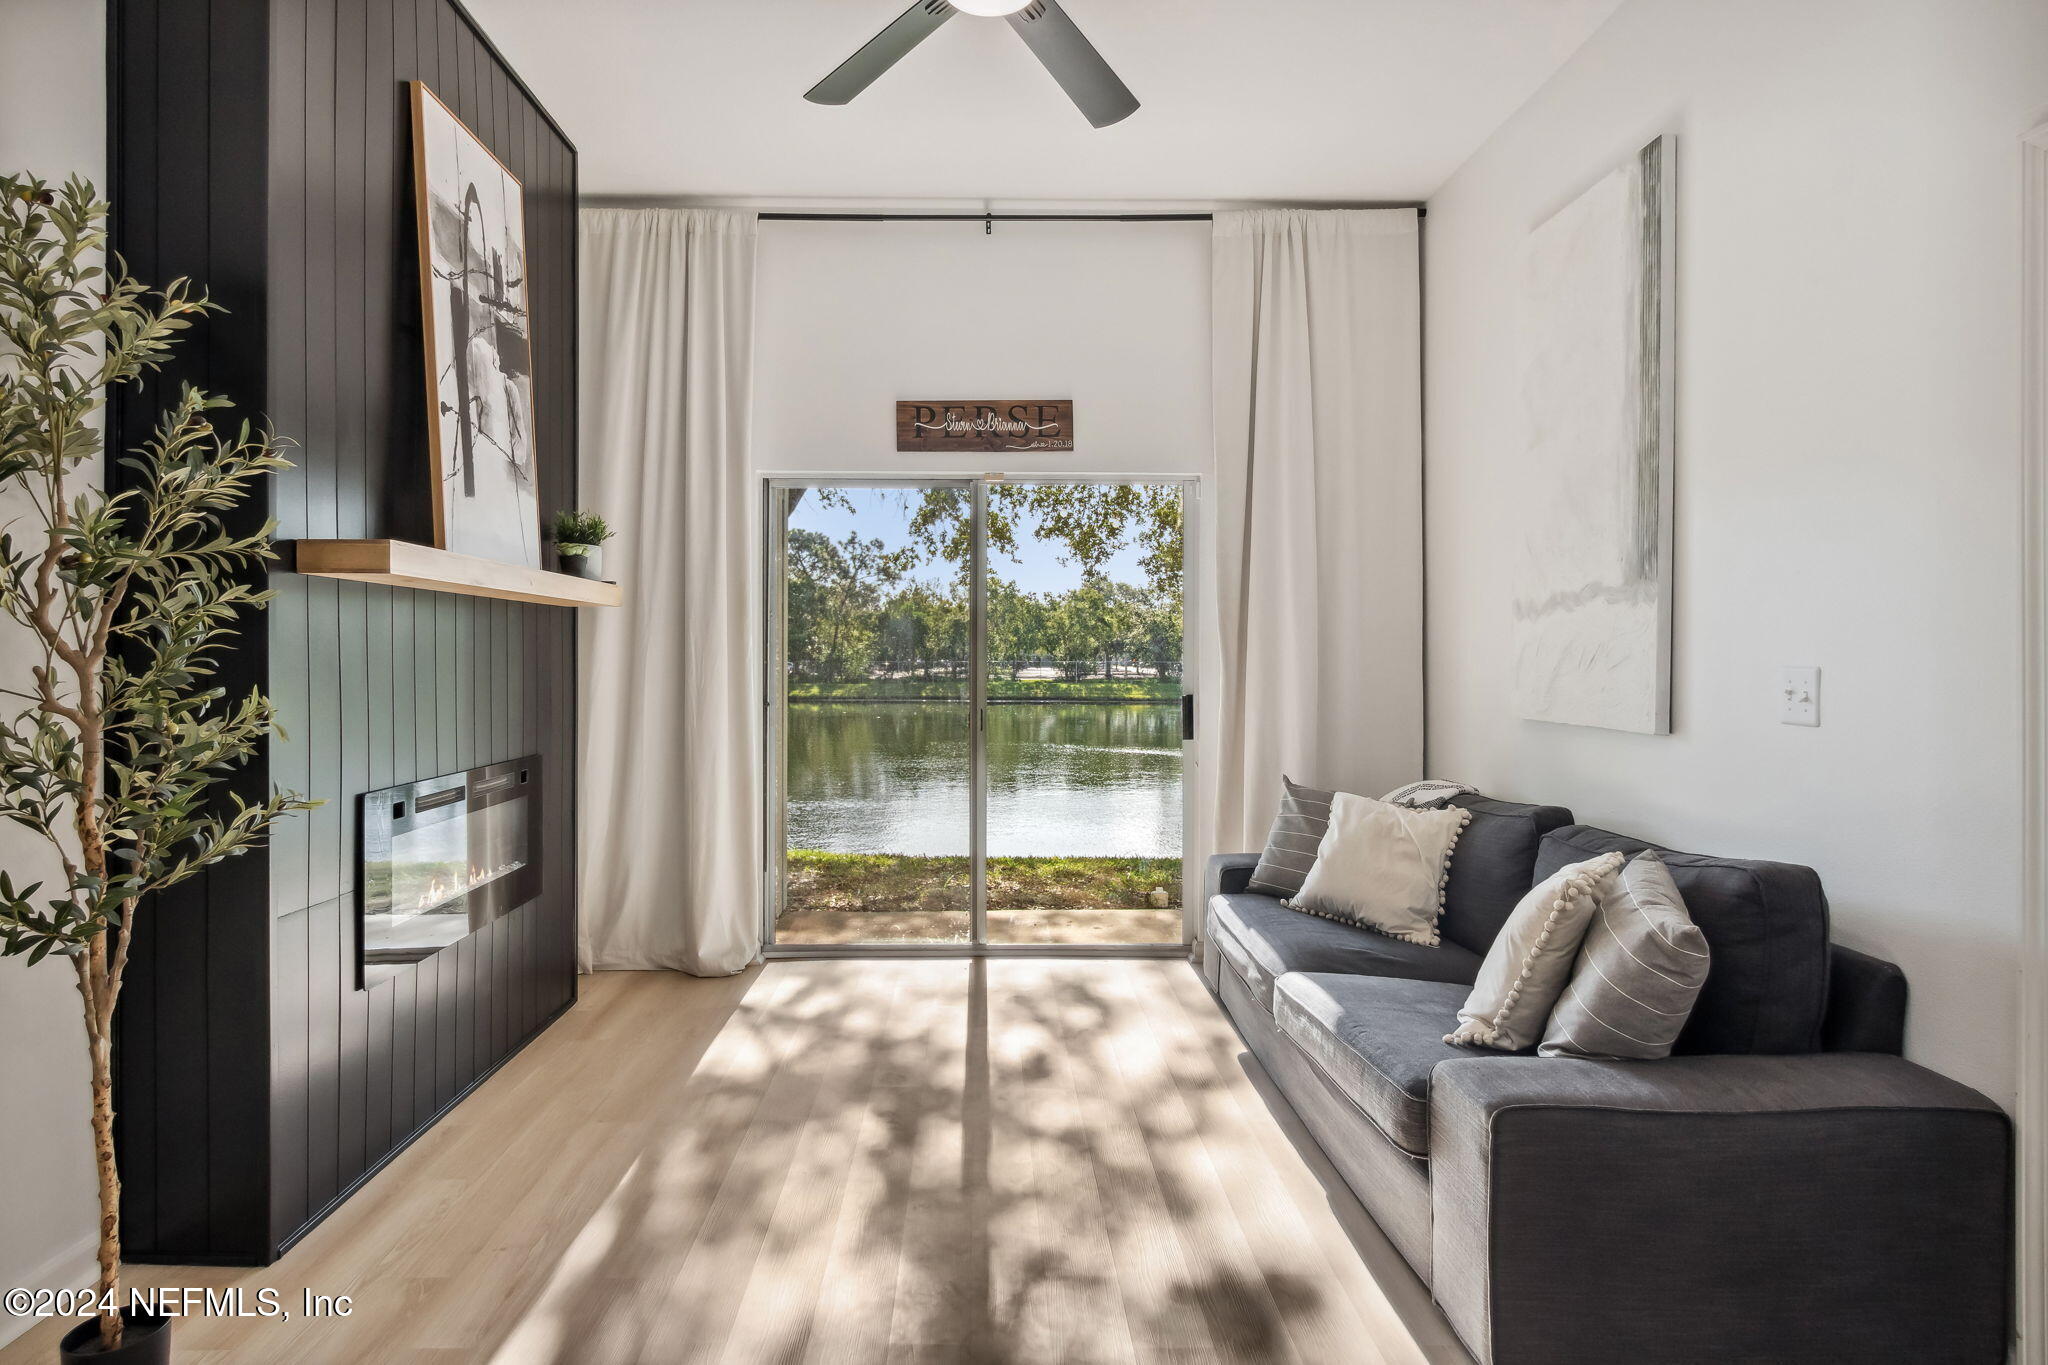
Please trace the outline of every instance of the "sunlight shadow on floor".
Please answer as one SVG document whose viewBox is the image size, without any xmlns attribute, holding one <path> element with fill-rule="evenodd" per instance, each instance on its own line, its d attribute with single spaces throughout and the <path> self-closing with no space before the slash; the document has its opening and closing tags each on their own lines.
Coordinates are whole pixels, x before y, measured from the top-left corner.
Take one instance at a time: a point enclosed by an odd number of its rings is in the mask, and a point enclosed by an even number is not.
<svg viewBox="0 0 2048 1365">
<path fill-rule="evenodd" d="M 354 1295 L 350 1319 L 272 1324 L 197 1318 L 178 1325 L 180 1361 L 490 1361 L 502 1365 L 609 1365 L 613 1362 L 1164 1362 L 1281 1360 L 1446 1365 L 1448 1332 L 1412 1274 L 1286 1130 L 1290 1118 L 1243 1067 L 1241 1042 L 1183 961 L 785 961 L 719 982 L 648 972 L 586 977 L 583 1001 L 275 1266 L 259 1269 L 150 1268 L 148 1283 L 227 1284 Z M 42 1327 L 0 1354 L 0 1365 L 48 1357 Z"/>
</svg>

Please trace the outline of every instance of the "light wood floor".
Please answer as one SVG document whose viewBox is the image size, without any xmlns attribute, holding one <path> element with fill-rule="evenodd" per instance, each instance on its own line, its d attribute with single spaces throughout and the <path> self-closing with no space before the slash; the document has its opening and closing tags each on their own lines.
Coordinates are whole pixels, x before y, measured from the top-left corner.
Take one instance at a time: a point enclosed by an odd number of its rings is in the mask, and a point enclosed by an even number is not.
<svg viewBox="0 0 2048 1365">
<path fill-rule="evenodd" d="M 1077 1362 L 1466 1362 L 1421 1286 L 1318 1159 L 1305 1158 L 1272 1108 L 1266 1083 L 1188 965 L 1176 961 L 783 962 L 720 982 L 644 972 L 586 977 L 582 1002 L 282 1260 L 266 1269 L 139 1269 L 150 1284 L 273 1286 L 294 1307 L 303 1288 L 354 1298 L 347 1320 L 189 1319 L 176 1327 L 180 1365 L 220 1362 L 761 1362 L 765 1365 Z M 0 1353 L 0 1365 L 51 1360 L 61 1324 L 46 1323 Z"/>
</svg>

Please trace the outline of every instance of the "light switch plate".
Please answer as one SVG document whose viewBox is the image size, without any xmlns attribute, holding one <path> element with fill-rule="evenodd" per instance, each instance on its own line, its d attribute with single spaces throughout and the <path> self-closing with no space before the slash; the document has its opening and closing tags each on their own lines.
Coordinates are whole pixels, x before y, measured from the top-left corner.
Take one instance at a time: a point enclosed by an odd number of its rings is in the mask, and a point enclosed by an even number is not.
<svg viewBox="0 0 2048 1365">
<path fill-rule="evenodd" d="M 1812 666 L 1783 666 L 1781 670 L 1780 692 L 1782 724 L 1815 727 L 1819 726 L 1820 669 Z"/>
</svg>

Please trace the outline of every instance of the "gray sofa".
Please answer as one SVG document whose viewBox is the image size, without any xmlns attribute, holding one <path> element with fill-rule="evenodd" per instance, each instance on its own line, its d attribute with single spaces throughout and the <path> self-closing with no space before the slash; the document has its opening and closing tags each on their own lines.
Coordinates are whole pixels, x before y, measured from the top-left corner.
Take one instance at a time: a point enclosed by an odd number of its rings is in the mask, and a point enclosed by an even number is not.
<svg viewBox="0 0 2048 1365">
<path fill-rule="evenodd" d="M 1984 1095 L 1901 1058 L 1907 986 L 1896 966 L 1829 943 L 1827 904 L 1815 872 L 1799 866 L 1661 851 L 1714 955 L 1710 976 L 1672 1058 L 1647 1063 L 1493 1054 L 1443 1043 L 1487 948 L 1523 892 L 1560 866 L 1609 850 L 1655 846 L 1574 823 L 1567 810 L 1466 796 L 1473 817 L 1458 845 L 1446 891 L 1441 946 L 1421 947 L 1303 914 L 1245 889 L 1256 855 L 1221 855 L 1210 862 L 1202 963 L 1210 987 L 1344 1181 L 1426 1283 L 1455 1330 L 1482 1365 L 1652 1365 L 1663 1362 L 2002 1362 L 2008 1350 L 2012 1280 L 2012 1141 L 2008 1117 Z"/>
</svg>

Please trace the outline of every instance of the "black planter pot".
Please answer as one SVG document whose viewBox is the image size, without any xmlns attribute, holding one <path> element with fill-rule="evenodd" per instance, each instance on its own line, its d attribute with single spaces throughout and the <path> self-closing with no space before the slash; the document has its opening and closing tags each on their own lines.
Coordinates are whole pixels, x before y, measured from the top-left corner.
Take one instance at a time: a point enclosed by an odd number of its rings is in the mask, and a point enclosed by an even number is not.
<svg viewBox="0 0 2048 1365">
<path fill-rule="evenodd" d="M 168 1365 L 171 1360 L 171 1322 L 167 1317 L 124 1310 L 125 1326 L 121 1346 L 111 1352 L 101 1348 L 97 1317 L 89 1318 L 74 1327 L 60 1342 L 60 1365 Z"/>
<path fill-rule="evenodd" d="M 558 554 L 558 563 L 561 572 L 575 577 L 592 580 L 601 580 L 601 548 L 594 546 L 581 555 Z"/>
</svg>

